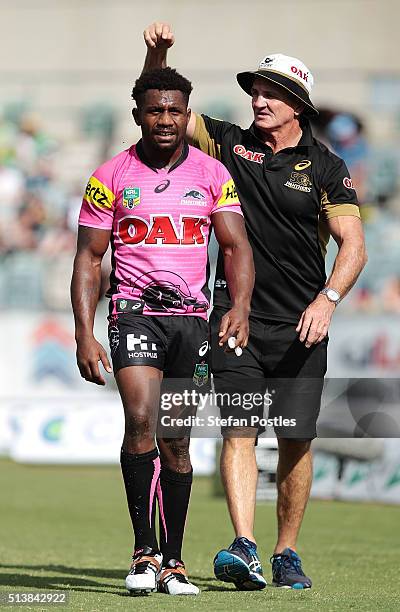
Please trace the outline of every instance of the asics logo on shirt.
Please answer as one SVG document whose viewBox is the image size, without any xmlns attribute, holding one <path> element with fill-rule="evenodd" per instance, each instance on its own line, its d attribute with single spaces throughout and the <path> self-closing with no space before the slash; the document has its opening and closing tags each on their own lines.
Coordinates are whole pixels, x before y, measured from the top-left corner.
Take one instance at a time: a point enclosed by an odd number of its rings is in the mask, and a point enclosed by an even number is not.
<svg viewBox="0 0 400 612">
<path fill-rule="evenodd" d="M 165 191 L 170 185 L 170 183 L 171 183 L 169 179 L 163 180 L 160 184 L 155 187 L 154 192 L 157 193 L 161 193 Z"/>
</svg>

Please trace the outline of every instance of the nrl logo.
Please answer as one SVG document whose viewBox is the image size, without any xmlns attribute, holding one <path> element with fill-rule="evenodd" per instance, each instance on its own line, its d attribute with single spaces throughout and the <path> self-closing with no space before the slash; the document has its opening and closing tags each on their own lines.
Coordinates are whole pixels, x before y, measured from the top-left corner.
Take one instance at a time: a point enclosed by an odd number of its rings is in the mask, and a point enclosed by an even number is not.
<svg viewBox="0 0 400 612">
<path fill-rule="evenodd" d="M 123 189 L 123 207 L 131 210 L 132 209 L 140 204 L 140 187 L 128 187 Z"/>
<path fill-rule="evenodd" d="M 310 179 L 308 175 L 303 173 L 296 172 L 292 172 L 290 178 L 284 185 L 292 189 L 308 193 L 311 192 L 312 184 Z"/>
<path fill-rule="evenodd" d="M 203 386 L 204 385 L 208 382 L 209 376 L 208 364 L 203 362 L 199 363 L 201 364 L 196 363 L 193 378 L 193 382 L 199 387 Z"/>
</svg>

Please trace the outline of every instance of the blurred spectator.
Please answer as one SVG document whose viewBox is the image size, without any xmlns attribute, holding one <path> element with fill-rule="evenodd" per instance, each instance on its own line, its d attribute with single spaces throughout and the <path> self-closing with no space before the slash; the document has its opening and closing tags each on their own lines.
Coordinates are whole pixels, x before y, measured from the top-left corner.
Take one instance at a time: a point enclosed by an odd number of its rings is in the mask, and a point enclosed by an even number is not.
<svg viewBox="0 0 400 612">
<path fill-rule="evenodd" d="M 359 198 L 360 203 L 366 202 L 368 172 L 369 148 L 363 134 L 363 127 L 361 121 L 353 115 L 342 113 L 335 115 L 327 125 L 327 136 L 335 152 L 339 157 L 343 158 L 347 165 Z"/>
<path fill-rule="evenodd" d="M 33 250 L 37 248 L 44 233 L 45 211 L 42 201 L 38 197 L 33 194 L 27 194 L 29 199 L 18 209 L 16 218 L 12 224 L 3 226 L 3 248 L 6 253 L 11 253 L 17 251 L 26 251 Z"/>
<path fill-rule="evenodd" d="M 387 279 L 383 288 L 382 295 L 382 303 L 384 311 L 396 314 L 400 314 L 400 275 L 395 277 L 391 277 Z"/>
<path fill-rule="evenodd" d="M 65 212 L 63 217 L 55 222 L 54 226 L 49 228 L 42 240 L 39 246 L 39 252 L 45 256 L 51 258 L 55 258 L 63 253 L 73 254 L 76 246 L 76 230 L 72 230 L 69 224 L 69 219 L 68 212 Z"/>
</svg>

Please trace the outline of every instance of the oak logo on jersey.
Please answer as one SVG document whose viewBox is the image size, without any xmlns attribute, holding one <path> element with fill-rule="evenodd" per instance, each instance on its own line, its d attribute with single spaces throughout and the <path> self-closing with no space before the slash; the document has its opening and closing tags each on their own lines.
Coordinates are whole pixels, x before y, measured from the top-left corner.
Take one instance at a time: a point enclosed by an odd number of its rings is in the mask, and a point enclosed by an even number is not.
<svg viewBox="0 0 400 612">
<path fill-rule="evenodd" d="M 248 150 L 241 144 L 236 144 L 233 148 L 234 153 L 239 156 L 249 161 L 257 163 L 262 164 L 265 154 Z"/>
<path fill-rule="evenodd" d="M 222 194 L 217 204 L 217 207 L 234 205 L 238 205 L 240 204 L 235 184 L 231 177 L 227 182 L 222 185 Z"/>
<path fill-rule="evenodd" d="M 169 215 L 151 215 L 151 220 L 149 222 L 139 217 L 131 216 L 125 217 L 118 222 L 118 236 L 124 244 L 134 247 L 141 246 L 165 247 L 166 246 L 202 246 L 207 242 L 202 228 L 208 225 L 208 218 L 204 217 L 180 216 L 179 228 L 176 227 L 173 217 Z"/>
<path fill-rule="evenodd" d="M 307 168 L 311 166 L 311 161 L 309 160 L 303 160 L 299 162 L 294 166 L 294 170 L 299 171 L 305 170 Z"/>
<path fill-rule="evenodd" d="M 141 191 L 139 187 L 126 187 L 123 191 L 123 207 L 130 209 L 132 209 L 140 204 L 140 191 Z"/>
<path fill-rule="evenodd" d="M 289 188 L 308 193 L 311 192 L 312 184 L 310 178 L 307 174 L 296 172 L 292 172 L 289 180 L 284 184 Z"/>
<path fill-rule="evenodd" d="M 100 181 L 96 177 L 92 176 L 89 180 L 86 187 L 84 198 L 90 205 L 93 205 L 100 209 L 109 208 L 111 209 L 113 204 L 115 200 L 115 196 L 112 191 L 108 188 Z"/>
</svg>

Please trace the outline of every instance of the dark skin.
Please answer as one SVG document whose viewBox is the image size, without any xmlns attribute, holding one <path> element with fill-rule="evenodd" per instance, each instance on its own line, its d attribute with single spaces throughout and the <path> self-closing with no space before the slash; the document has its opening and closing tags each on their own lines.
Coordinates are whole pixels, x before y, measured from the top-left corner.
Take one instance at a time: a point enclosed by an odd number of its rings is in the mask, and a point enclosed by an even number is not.
<svg viewBox="0 0 400 612">
<path fill-rule="evenodd" d="M 101 263 L 110 241 L 111 231 L 81 226 L 78 231 L 77 249 L 71 286 L 71 296 L 75 322 L 75 334 L 77 345 L 77 363 L 82 377 L 88 381 L 100 385 L 106 385 L 100 370 L 99 361 L 107 372 L 112 371 L 105 349 L 96 339 L 93 334 L 94 317 L 100 293 L 101 279 Z M 254 281 L 254 268 L 251 248 L 248 242 L 243 219 L 240 215 L 230 212 L 217 212 L 212 218 L 214 232 L 224 255 L 226 276 L 232 299 L 232 307 L 222 319 L 220 330 L 220 345 L 225 344 L 230 336 L 236 336 L 236 346 L 246 347 L 248 341 L 250 302 Z M 141 128 L 144 152 L 155 168 L 171 167 L 180 157 L 190 114 L 184 94 L 179 91 L 148 90 L 138 107 L 133 110 L 134 119 Z M 125 433 L 123 447 L 129 453 L 144 453 L 153 449 L 162 372 L 155 368 L 144 366 L 134 366 L 118 370 L 116 377 L 125 412 Z M 160 440 L 159 445 L 162 462 L 173 471 L 190 472 L 189 440 L 184 438 L 180 440 Z"/>
<path fill-rule="evenodd" d="M 191 112 L 187 105 L 187 99 L 182 91 L 161 91 L 152 89 L 147 91 L 137 108 L 133 109 L 132 114 L 137 125 L 141 127 L 143 148 L 147 157 L 155 168 L 169 168 L 177 161 L 182 153 L 185 135 L 190 118 Z"/>
</svg>

